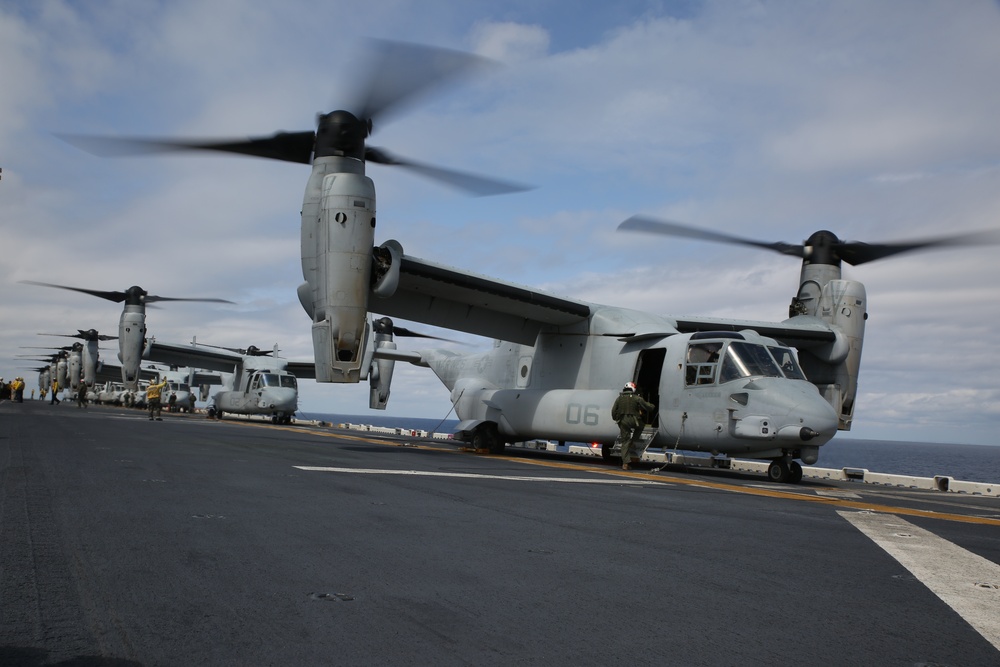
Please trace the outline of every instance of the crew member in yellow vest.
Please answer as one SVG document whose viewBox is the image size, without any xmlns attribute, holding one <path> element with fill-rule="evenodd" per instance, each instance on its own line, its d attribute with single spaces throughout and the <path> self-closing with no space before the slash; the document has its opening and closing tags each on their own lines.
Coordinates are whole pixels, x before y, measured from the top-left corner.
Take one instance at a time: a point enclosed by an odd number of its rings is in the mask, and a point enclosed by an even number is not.
<svg viewBox="0 0 1000 667">
<path fill-rule="evenodd" d="M 161 414 L 161 393 L 167 384 L 166 380 L 162 380 L 155 384 L 150 384 L 147 389 L 146 394 L 146 399 L 149 410 L 149 420 L 153 420 L 162 421 Z"/>
</svg>

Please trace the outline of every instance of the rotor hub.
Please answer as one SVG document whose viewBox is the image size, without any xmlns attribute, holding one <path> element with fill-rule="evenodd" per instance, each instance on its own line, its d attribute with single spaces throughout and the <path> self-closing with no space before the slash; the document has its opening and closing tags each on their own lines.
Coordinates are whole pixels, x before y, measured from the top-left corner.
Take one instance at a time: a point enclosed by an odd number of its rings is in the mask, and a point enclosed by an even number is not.
<svg viewBox="0 0 1000 667">
<path fill-rule="evenodd" d="M 371 120 L 359 120 L 354 114 L 343 110 L 338 110 L 325 114 L 319 114 L 315 145 L 315 157 L 339 156 L 364 159 L 365 147 L 365 140 L 371 131 Z"/>
</svg>

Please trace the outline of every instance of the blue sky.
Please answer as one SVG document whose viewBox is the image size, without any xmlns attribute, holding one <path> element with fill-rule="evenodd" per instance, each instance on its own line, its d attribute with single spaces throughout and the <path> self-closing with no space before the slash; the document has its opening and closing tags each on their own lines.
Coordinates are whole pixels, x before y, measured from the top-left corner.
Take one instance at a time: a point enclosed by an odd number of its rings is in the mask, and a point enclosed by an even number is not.
<svg viewBox="0 0 1000 667">
<path fill-rule="evenodd" d="M 4 240 L 0 260 L 0 376 L 16 375 L 18 346 L 48 344 L 37 332 L 64 333 L 91 327 L 114 334 L 121 306 L 80 295 L 18 284 L 28 279 L 116 291 L 137 283 L 156 295 L 228 297 L 236 307 L 173 303 L 148 313 L 149 330 L 162 340 L 280 348 L 291 359 L 311 357 L 309 321 L 294 296 L 301 279 L 298 217 L 308 167 L 225 155 L 100 160 L 56 139 L 55 132 L 164 137 L 257 136 L 312 128 L 316 113 L 338 107 L 367 38 L 388 38 L 465 50 L 494 58 L 501 66 L 428 99 L 379 128 L 370 142 L 412 159 L 532 184 L 536 190 L 502 197 L 469 198 L 405 172 L 370 165 L 378 192 L 379 242 L 395 237 L 413 255 L 582 299 L 654 311 L 780 321 L 796 288 L 798 262 L 761 251 L 615 233 L 616 224 L 637 212 L 770 241 L 800 242 L 819 228 L 853 240 L 884 241 L 1000 227 L 1000 10 L 996 2 L 877 1 L 813 2 L 604 2 L 584 11 L 572 2 L 256 2 L 243 0 L 66 2 L 0 2 L 0 220 Z M 856 268 L 845 267 L 845 276 L 866 283 L 870 310 L 853 437 L 996 444 L 1000 417 L 1000 358 L 994 346 L 1000 323 L 1000 267 L 996 247 L 921 253 Z M 389 414 L 435 418 L 449 413 L 447 393 L 427 369 L 397 367 Z M 365 414 L 368 387 L 304 384 L 301 401 L 306 411 Z M 490 341 L 464 338 L 480 348 Z"/>
</svg>

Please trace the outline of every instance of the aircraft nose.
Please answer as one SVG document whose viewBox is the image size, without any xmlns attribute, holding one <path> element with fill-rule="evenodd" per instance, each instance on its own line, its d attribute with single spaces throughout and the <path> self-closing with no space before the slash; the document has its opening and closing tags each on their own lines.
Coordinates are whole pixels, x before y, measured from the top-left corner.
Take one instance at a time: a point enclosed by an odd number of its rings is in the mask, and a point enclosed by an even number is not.
<svg viewBox="0 0 1000 667">
<path fill-rule="evenodd" d="M 262 392 L 261 403 L 267 408 L 285 412 L 294 412 L 297 408 L 297 392 L 295 389 L 283 387 L 269 387 Z"/>
<path fill-rule="evenodd" d="M 817 394 L 796 406 L 795 410 L 802 419 L 803 428 L 810 432 L 803 432 L 803 440 L 818 445 L 829 441 L 838 432 L 839 420 L 835 410 L 822 396 Z"/>
<path fill-rule="evenodd" d="M 802 381 L 782 380 L 767 382 L 758 379 L 752 386 L 761 391 L 743 395 L 749 401 L 751 413 L 760 410 L 767 418 L 772 434 L 785 443 L 819 446 L 833 438 L 838 428 L 838 418 L 833 408 L 818 392 L 814 386 Z M 756 435 L 757 420 L 751 420 L 746 426 L 739 424 L 738 429 L 751 428 Z"/>
</svg>

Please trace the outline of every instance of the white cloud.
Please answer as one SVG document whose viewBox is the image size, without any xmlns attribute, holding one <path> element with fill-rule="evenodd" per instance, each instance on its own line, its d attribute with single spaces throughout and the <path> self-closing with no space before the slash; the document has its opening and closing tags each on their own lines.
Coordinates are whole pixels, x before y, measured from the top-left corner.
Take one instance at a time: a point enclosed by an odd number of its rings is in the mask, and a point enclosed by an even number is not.
<svg viewBox="0 0 1000 667">
<path fill-rule="evenodd" d="M 531 61 L 547 55 L 550 41 L 548 31 L 538 25 L 525 25 L 509 22 L 501 23 L 483 22 L 473 27 L 471 40 L 476 53 L 503 63 L 509 63 L 523 61 Z"/>
</svg>

